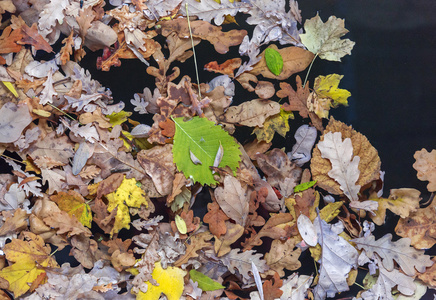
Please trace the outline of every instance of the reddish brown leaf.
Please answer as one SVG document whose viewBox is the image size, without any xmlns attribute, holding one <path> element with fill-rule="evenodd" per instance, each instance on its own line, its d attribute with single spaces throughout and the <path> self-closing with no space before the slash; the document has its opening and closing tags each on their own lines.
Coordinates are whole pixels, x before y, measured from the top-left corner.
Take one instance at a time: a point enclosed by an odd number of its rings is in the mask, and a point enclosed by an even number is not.
<svg viewBox="0 0 436 300">
<path fill-rule="evenodd" d="M 209 203 L 207 207 L 209 212 L 204 215 L 203 220 L 204 222 L 209 224 L 209 228 L 210 232 L 219 238 L 221 235 L 226 233 L 227 229 L 225 223 L 225 221 L 229 219 L 225 213 L 221 210 L 219 205 L 215 202 L 211 203 Z"/>
<path fill-rule="evenodd" d="M 218 73 L 225 74 L 231 77 L 232 79 L 234 76 L 234 70 L 240 67 L 242 60 L 241 58 L 232 58 L 234 59 L 229 59 L 224 62 L 225 63 L 219 64 L 218 65 L 217 61 L 213 61 L 208 63 L 204 66 L 205 70 Z"/>
<path fill-rule="evenodd" d="M 21 50 L 22 46 L 17 43 L 24 37 L 21 30 L 12 30 L 11 26 L 7 26 L 3 31 L 1 36 L 0 37 L 0 54 L 5 54 L 13 52 L 18 52 Z"/>
<path fill-rule="evenodd" d="M 273 300 L 277 298 L 280 298 L 283 293 L 283 292 L 280 288 L 283 284 L 283 280 L 281 280 L 279 274 L 276 272 L 271 280 L 266 280 L 262 285 L 264 293 L 264 299 L 267 300 Z"/>
</svg>

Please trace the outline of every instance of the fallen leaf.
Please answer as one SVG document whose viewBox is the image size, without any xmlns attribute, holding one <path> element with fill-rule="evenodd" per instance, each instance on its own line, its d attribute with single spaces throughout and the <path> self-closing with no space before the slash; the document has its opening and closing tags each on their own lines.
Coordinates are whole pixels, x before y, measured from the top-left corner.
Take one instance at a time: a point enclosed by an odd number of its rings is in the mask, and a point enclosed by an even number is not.
<svg viewBox="0 0 436 300">
<path fill-rule="evenodd" d="M 341 40 L 341 37 L 345 35 L 348 31 L 344 26 L 344 20 L 331 15 L 325 24 L 324 24 L 318 14 L 311 19 L 306 21 L 304 25 L 305 34 L 300 34 L 301 41 L 306 46 L 309 51 L 323 59 L 334 61 L 340 61 L 343 56 L 350 54 L 355 43 L 348 39 Z"/>
<path fill-rule="evenodd" d="M 228 221 L 225 222 L 226 232 L 219 238 L 215 237 L 214 248 L 217 257 L 223 256 L 231 251 L 231 244 L 235 243 L 244 233 L 244 227 L 238 224 L 235 224 Z"/>
<path fill-rule="evenodd" d="M 0 112 L 0 143 L 11 143 L 19 139 L 20 136 L 23 131 L 32 121 L 29 111 L 26 105 L 17 105 L 11 102 L 7 102 L 1 107 Z"/>
<path fill-rule="evenodd" d="M 247 194 L 247 188 L 242 186 L 240 182 L 236 178 L 232 176 L 226 176 L 224 179 L 224 186 L 217 187 L 214 192 L 216 200 L 220 207 L 228 217 L 235 221 L 242 226 L 245 226 L 249 210 L 249 198 Z"/>
<path fill-rule="evenodd" d="M 436 150 L 432 150 L 430 153 L 425 149 L 415 152 L 414 157 L 416 161 L 413 165 L 413 168 L 418 171 L 417 178 L 423 181 L 429 181 L 429 184 L 427 186 L 428 191 L 432 192 L 436 192 Z"/>
<path fill-rule="evenodd" d="M 155 267 L 152 274 L 153 279 L 158 283 L 158 286 L 152 284 L 146 281 L 148 288 L 146 293 L 140 291 L 137 295 L 136 299 L 141 300 L 158 300 L 162 293 L 170 300 L 179 300 L 182 295 L 184 287 L 184 282 L 183 278 L 187 272 L 177 267 L 168 267 L 167 269 L 163 269 L 160 262 L 156 262 Z"/>
<path fill-rule="evenodd" d="M 314 57 L 313 53 L 302 48 L 298 47 L 287 47 L 279 49 L 273 44 L 267 48 L 277 52 L 282 58 L 283 62 L 283 68 L 280 74 L 275 74 L 269 70 L 265 57 L 267 49 L 260 53 L 261 59 L 258 63 L 254 65 L 252 70 L 248 72 L 256 76 L 260 74 L 266 78 L 281 80 L 286 80 L 292 75 L 296 73 L 300 72 L 306 69 L 309 65 Z"/>
<path fill-rule="evenodd" d="M 229 219 L 229 218 L 220 208 L 219 204 L 215 202 L 207 204 L 208 212 L 204 215 L 203 220 L 203 222 L 208 223 L 210 232 L 218 238 L 220 238 L 221 235 L 226 233 L 227 229 L 225 223 L 225 221 Z"/>
<path fill-rule="evenodd" d="M 411 239 L 411 245 L 418 249 L 430 249 L 436 242 L 436 217 L 435 212 L 436 204 L 434 200 L 432 204 L 427 207 L 418 209 L 415 211 L 410 213 L 408 217 L 404 218 L 400 218 L 395 228 L 396 234 L 402 237 L 407 237 Z M 408 204 L 411 201 L 407 201 Z"/>
<path fill-rule="evenodd" d="M 69 190 L 67 193 L 62 191 L 57 194 L 50 197 L 51 200 L 58 204 L 59 208 L 67 213 L 71 216 L 74 216 L 85 226 L 91 229 L 92 215 L 90 206 L 86 202 L 86 201 L 81 194 L 73 190 Z"/>
<path fill-rule="evenodd" d="M 361 238 L 350 240 L 356 244 L 357 249 L 363 249 L 368 257 L 372 257 L 376 252 L 382 260 L 383 266 L 387 271 L 391 272 L 394 268 L 394 261 L 396 261 L 404 273 L 409 276 L 414 276 L 417 270 L 420 273 L 425 272 L 426 268 L 434 265 L 429 256 L 424 254 L 424 250 L 417 250 L 410 246 L 410 238 L 403 238 L 394 242 L 392 240 L 392 234 L 387 234 L 376 241 L 374 235 L 371 234 Z"/>
<path fill-rule="evenodd" d="M 263 128 L 256 127 L 253 132 L 256 136 L 258 141 L 263 141 L 267 143 L 270 143 L 274 137 L 275 133 L 279 134 L 285 138 L 287 133 L 290 129 L 289 124 L 289 118 L 293 118 L 292 112 L 287 112 L 281 109 L 280 108 L 280 113 L 276 115 L 268 117 L 263 124 Z"/>
<path fill-rule="evenodd" d="M 408 217 L 410 213 L 417 211 L 419 209 L 420 193 L 417 189 L 401 188 L 403 189 L 391 189 L 389 198 L 371 198 L 370 200 L 378 202 L 378 208 L 375 214 L 369 214 L 375 224 L 380 226 L 385 222 L 386 214 L 386 209 L 388 209 L 402 218 Z"/>
<path fill-rule="evenodd" d="M 259 100 L 255 100 L 247 101 L 237 106 L 232 106 L 228 108 L 224 115 L 219 116 L 220 121 L 233 124 L 237 124 L 252 127 L 257 126 L 262 128 L 266 119 L 270 116 L 280 113 L 280 105 L 276 102 L 269 100 Z"/>
<path fill-rule="evenodd" d="M 205 65 L 204 68 L 205 70 L 218 73 L 225 74 L 232 78 L 234 77 L 234 70 L 240 67 L 242 60 L 241 58 L 232 58 L 234 59 L 229 59 L 224 62 L 225 63 L 219 64 L 215 61 L 210 62 Z"/>
<path fill-rule="evenodd" d="M 301 262 L 297 259 L 300 257 L 302 250 L 296 247 L 298 240 L 294 237 L 283 242 L 277 239 L 272 242 L 271 247 L 269 252 L 265 254 L 265 260 L 268 266 L 282 277 L 286 275 L 284 269 L 291 271 L 298 270 L 301 266 Z"/>
<path fill-rule="evenodd" d="M 190 238 L 190 244 L 185 245 L 187 246 L 185 254 L 178 259 L 174 264 L 176 266 L 180 266 L 185 263 L 191 258 L 199 257 L 196 251 L 197 251 L 205 247 L 212 246 L 212 243 L 208 241 L 214 236 L 209 232 L 202 232 L 197 234 L 196 234 Z"/>
<path fill-rule="evenodd" d="M 200 272 L 197 271 L 193 269 L 189 272 L 190 277 L 194 282 L 198 282 L 198 287 L 202 289 L 204 291 L 211 291 L 220 289 L 224 289 L 225 287 Z"/>
<path fill-rule="evenodd" d="M 82 234 L 86 236 L 86 237 L 90 237 L 92 234 L 90 230 L 82 225 L 75 216 L 70 216 L 66 211 L 62 211 L 49 216 L 43 219 L 46 224 L 53 228 L 57 228 L 57 233 L 62 234 L 67 233 L 69 237 L 74 235 L 78 235 Z"/>
</svg>

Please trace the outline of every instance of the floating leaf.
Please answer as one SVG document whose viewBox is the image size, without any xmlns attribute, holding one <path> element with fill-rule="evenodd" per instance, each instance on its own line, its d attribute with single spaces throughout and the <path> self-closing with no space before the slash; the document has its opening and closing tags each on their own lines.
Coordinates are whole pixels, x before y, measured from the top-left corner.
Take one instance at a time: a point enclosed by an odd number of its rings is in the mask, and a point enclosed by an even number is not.
<svg viewBox="0 0 436 300">
<path fill-rule="evenodd" d="M 203 184 L 212 184 L 216 182 L 211 171 L 210 167 L 214 165 L 214 162 L 217 155 L 217 151 L 222 144 L 223 152 L 222 159 L 218 167 L 222 167 L 229 166 L 234 172 L 239 164 L 241 152 L 240 153 L 239 146 L 231 136 L 219 126 L 217 126 L 212 122 L 204 118 L 196 117 L 186 122 L 181 118 L 175 118 L 176 132 L 174 138 L 173 157 L 179 171 L 183 172 L 187 178 L 191 177 L 196 182 Z M 195 155 L 202 164 L 195 164 L 190 158 L 190 154 L 195 152 Z"/>
<path fill-rule="evenodd" d="M 204 291 L 211 291 L 226 288 L 219 283 L 213 280 L 207 276 L 202 273 L 192 269 L 189 273 L 191 278 L 194 282 L 198 282 L 198 287 L 202 289 Z"/>
<path fill-rule="evenodd" d="M 267 48 L 265 51 L 265 58 L 268 69 L 275 75 L 278 76 L 282 72 L 283 68 L 283 59 L 279 52 L 276 50 L 272 48 Z"/>
</svg>

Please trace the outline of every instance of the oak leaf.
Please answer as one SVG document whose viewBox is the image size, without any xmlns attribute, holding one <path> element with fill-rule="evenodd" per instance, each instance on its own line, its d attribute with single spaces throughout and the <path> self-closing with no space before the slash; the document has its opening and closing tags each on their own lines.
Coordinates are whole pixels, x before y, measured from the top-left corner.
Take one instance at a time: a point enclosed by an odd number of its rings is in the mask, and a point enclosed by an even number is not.
<svg viewBox="0 0 436 300">
<path fill-rule="evenodd" d="M 341 136 L 343 140 L 349 138 L 351 139 L 352 151 L 353 156 L 360 156 L 358 167 L 360 174 L 356 183 L 355 184 L 362 187 L 371 182 L 379 178 L 380 174 L 380 168 L 381 162 L 377 150 L 373 147 L 365 136 L 352 129 L 352 127 L 335 120 L 331 116 L 329 124 L 326 128 L 324 134 L 320 137 L 320 142 L 324 141 L 324 136 L 329 132 L 341 132 Z M 332 168 L 331 162 L 328 159 L 322 158 L 320 150 L 316 146 L 312 152 L 311 169 L 313 180 L 317 180 L 317 185 L 332 194 L 338 195 L 343 194 L 339 184 L 327 174 Z"/>
<path fill-rule="evenodd" d="M 351 54 L 351 51 L 355 43 L 348 39 L 341 40 L 341 37 L 345 35 L 348 31 L 344 26 L 344 20 L 331 15 L 325 24 L 324 24 L 318 14 L 315 17 L 305 22 L 304 26 L 306 33 L 304 34 L 300 34 L 301 41 L 306 46 L 309 51 L 323 59 L 334 61 L 341 61 L 341 58 L 347 54 Z"/>
<path fill-rule="evenodd" d="M 225 63 L 219 64 L 215 61 L 210 62 L 205 65 L 204 69 L 208 71 L 219 73 L 228 75 L 230 77 L 234 77 L 234 70 L 240 67 L 242 60 L 241 58 L 232 58 L 234 59 L 229 59 L 224 62 Z"/>
<path fill-rule="evenodd" d="M 425 149 L 423 149 L 415 152 L 414 157 L 416 161 L 413 165 L 413 168 L 418 171 L 417 176 L 419 180 L 425 181 L 429 181 L 427 188 L 429 192 L 436 192 L 436 150 L 432 150 L 430 153 Z"/>
<path fill-rule="evenodd" d="M 436 286 L 436 259 L 434 256 L 432 260 L 433 261 L 433 265 L 429 268 L 428 267 L 424 273 L 422 273 L 418 274 L 417 278 L 418 278 L 421 280 L 430 287 L 435 288 Z"/>
<path fill-rule="evenodd" d="M 312 276 L 302 275 L 298 276 L 298 273 L 294 273 L 288 277 L 283 283 L 282 287 L 280 288 L 283 292 L 282 296 L 281 296 L 280 300 L 296 300 L 305 299 L 306 293 L 312 282 L 313 278 Z"/>
<path fill-rule="evenodd" d="M 421 208 L 416 210 L 415 212 L 411 212 L 408 217 L 404 218 L 400 218 L 395 228 L 395 232 L 402 237 L 407 237 L 411 239 L 411 245 L 418 249 L 430 249 L 436 242 L 436 217 L 435 213 L 436 203 L 434 200 L 432 204 L 425 208 Z"/>
<path fill-rule="evenodd" d="M 183 264 L 187 263 L 190 258 L 193 258 L 198 257 L 197 251 L 205 247 L 213 246 L 212 245 L 212 243 L 208 241 L 214 236 L 209 232 L 207 230 L 206 232 L 202 232 L 195 235 L 191 237 L 190 242 L 190 244 L 185 245 L 187 246 L 185 254 L 178 259 L 174 264 L 176 266 L 180 266 Z"/>
<path fill-rule="evenodd" d="M 203 222 L 208 223 L 210 232 L 218 238 L 220 238 L 221 235 L 225 234 L 227 230 L 225 221 L 229 219 L 229 218 L 220 208 L 219 204 L 215 202 L 207 204 L 208 212 L 204 215 L 203 220 Z"/>
<path fill-rule="evenodd" d="M 243 235 L 244 231 L 244 227 L 238 224 L 231 223 L 230 221 L 226 221 L 225 223 L 226 231 L 220 238 L 215 237 L 214 248 L 217 257 L 223 256 L 231 251 L 231 245 L 235 242 Z"/>
<path fill-rule="evenodd" d="M 357 248 L 365 250 L 366 255 L 371 258 L 376 252 L 382 260 L 383 266 L 388 271 L 392 271 L 394 268 L 394 261 L 396 261 L 404 273 L 409 276 L 414 276 L 417 271 L 421 273 L 425 272 L 426 268 L 434 265 L 429 256 L 424 254 L 424 250 L 417 250 L 410 246 L 410 238 L 403 238 L 392 243 L 392 234 L 387 234 L 376 241 L 374 235 L 369 235 L 356 239 L 351 240 L 351 242 L 355 243 Z"/>
<path fill-rule="evenodd" d="M 2 54 L 15 53 L 20 51 L 22 47 L 23 46 L 17 43 L 23 38 L 23 36 L 21 30 L 12 30 L 11 26 L 7 26 L 3 31 L 0 37 L 0 54 Z"/>
<path fill-rule="evenodd" d="M 247 283 L 249 282 L 254 283 L 252 272 L 252 263 L 254 263 L 258 269 L 261 274 L 268 270 L 268 266 L 265 261 L 266 260 L 261 259 L 262 254 L 258 253 L 254 250 L 249 250 L 239 253 L 240 249 L 232 249 L 229 253 L 219 258 L 221 262 L 225 265 L 232 274 L 241 274 L 243 283 Z"/>
<path fill-rule="evenodd" d="M 375 224 L 382 225 L 385 221 L 386 213 L 386 209 L 388 209 L 402 218 L 408 217 L 410 213 L 417 211 L 419 209 L 420 193 L 417 189 L 403 188 L 399 189 L 391 189 L 389 198 L 371 198 L 370 200 L 378 202 L 378 208 L 375 214 L 369 214 Z"/>
<path fill-rule="evenodd" d="M 88 237 L 92 235 L 91 231 L 87 228 L 83 226 L 83 224 L 78 221 L 77 217 L 73 215 L 71 217 L 66 211 L 61 211 L 51 215 L 43 219 L 46 224 L 53 228 L 57 228 L 57 234 L 61 234 L 68 233 L 68 236 L 78 235 L 82 234 Z"/>
</svg>

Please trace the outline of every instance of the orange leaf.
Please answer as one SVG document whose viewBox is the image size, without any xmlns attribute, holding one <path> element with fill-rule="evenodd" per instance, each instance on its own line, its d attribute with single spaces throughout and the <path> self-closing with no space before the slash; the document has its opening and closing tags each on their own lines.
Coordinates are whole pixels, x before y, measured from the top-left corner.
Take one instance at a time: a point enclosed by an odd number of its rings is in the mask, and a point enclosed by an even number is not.
<svg viewBox="0 0 436 300">
<path fill-rule="evenodd" d="M 225 223 L 225 221 L 229 219 L 225 213 L 221 210 L 219 205 L 215 202 L 208 204 L 208 213 L 205 214 L 203 218 L 204 222 L 209 224 L 209 228 L 210 232 L 219 238 L 221 235 L 226 233 L 227 229 Z"/>
<path fill-rule="evenodd" d="M 277 274 L 279 273 L 275 273 L 272 280 L 267 280 L 263 283 L 264 299 L 267 300 L 273 300 L 279 298 L 280 298 L 283 293 L 283 291 L 279 289 L 281 288 L 283 284 L 283 280 L 281 280 L 279 275 Z"/>
<path fill-rule="evenodd" d="M 13 52 L 19 52 L 21 49 L 23 47 L 16 42 L 20 41 L 23 37 L 23 35 L 21 30 L 12 30 L 11 26 L 7 26 L 3 31 L 1 36 L 0 37 L 0 54 L 5 54 Z"/>
<path fill-rule="evenodd" d="M 241 58 L 232 58 L 234 59 L 229 59 L 224 62 L 225 63 L 219 64 L 215 61 L 210 62 L 208 63 L 204 66 L 205 70 L 218 73 L 225 74 L 229 75 L 230 77 L 234 77 L 234 70 L 240 67 L 242 60 Z"/>
</svg>

